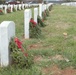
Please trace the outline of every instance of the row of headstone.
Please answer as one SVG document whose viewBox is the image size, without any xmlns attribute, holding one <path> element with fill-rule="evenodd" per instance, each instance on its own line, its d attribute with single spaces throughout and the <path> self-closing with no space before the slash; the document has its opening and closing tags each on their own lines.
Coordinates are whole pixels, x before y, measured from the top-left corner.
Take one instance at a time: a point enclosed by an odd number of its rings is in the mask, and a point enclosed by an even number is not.
<svg viewBox="0 0 76 75">
<path fill-rule="evenodd" d="M 10 12 L 13 12 L 13 9 L 17 10 L 15 11 L 19 10 L 23 10 L 28 7 L 34 6 L 38 6 L 38 4 L 33 5 L 35 4 L 22 4 L 12 5 L 8 4 L 10 5 L 0 5 L 0 9 L 3 9 L 4 7 L 4 12 L 6 15 L 8 7 L 10 10 Z"/>
<path fill-rule="evenodd" d="M 25 27 L 24 31 L 25 37 L 27 39 L 29 39 L 29 22 L 32 17 L 31 10 L 32 9 L 28 9 L 24 11 L 24 29 Z M 42 20 L 42 12 L 44 12 L 47 8 L 48 10 L 49 6 L 50 6 L 54 3 L 49 3 L 51 4 L 39 4 L 39 11 L 38 13 L 38 8 L 34 8 L 34 20 L 37 24 L 37 16 L 39 15 L 41 18 Z M 31 14 L 31 18 L 30 16 Z"/>
<path fill-rule="evenodd" d="M 42 12 L 43 12 L 47 9 L 48 9 L 50 8 L 48 7 L 53 5 L 53 3 L 48 3 L 50 4 L 39 4 L 39 15 L 42 19 Z"/>
<path fill-rule="evenodd" d="M 11 62 L 10 56 L 9 43 L 12 37 L 15 37 L 15 23 L 12 21 L 3 21 L 0 25 L 0 61 L 1 67 L 6 66 L 8 66 Z M 25 39 L 29 39 L 30 38 L 29 35 L 29 22 L 32 17 L 32 13 L 31 9 L 26 9 L 24 12 L 24 32 L 25 36 L 24 34 Z M 36 23 L 37 21 L 37 17 L 39 14 L 41 18 L 42 16 L 42 11 L 44 6 L 41 4 L 39 6 L 39 11 L 38 13 L 38 8 L 34 8 L 34 19 Z M 45 8 L 47 8 L 49 7 L 49 5 L 48 3 Z M 52 5 L 51 3 L 50 5 Z M 48 6 L 48 7 L 47 7 L 47 6 Z"/>
<path fill-rule="evenodd" d="M 76 6 L 76 2 L 70 2 L 66 3 L 62 3 L 61 5 L 72 6 Z"/>
</svg>

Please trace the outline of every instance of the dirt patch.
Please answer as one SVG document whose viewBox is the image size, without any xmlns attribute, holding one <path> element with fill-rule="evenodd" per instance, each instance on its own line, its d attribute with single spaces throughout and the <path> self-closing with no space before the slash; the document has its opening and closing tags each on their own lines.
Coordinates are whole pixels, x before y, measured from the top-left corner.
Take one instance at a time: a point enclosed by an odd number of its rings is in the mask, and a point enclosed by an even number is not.
<svg viewBox="0 0 76 75">
<path fill-rule="evenodd" d="M 61 55 L 55 55 L 55 56 L 51 58 L 54 60 L 64 60 L 64 57 Z"/>
<path fill-rule="evenodd" d="M 57 65 L 53 65 L 55 66 L 44 68 L 42 70 L 43 74 L 47 75 L 51 74 L 49 75 L 76 75 L 76 70 L 71 68 L 67 68 L 63 70 L 59 69 Z"/>
<path fill-rule="evenodd" d="M 63 29 L 67 29 L 71 26 L 68 24 L 66 24 L 62 22 L 59 22 L 57 26 L 56 27 L 56 28 Z"/>
<path fill-rule="evenodd" d="M 37 43 L 35 44 L 30 45 L 26 48 L 28 48 L 28 50 L 35 49 L 39 49 L 40 51 L 40 47 L 42 49 L 43 48 L 47 48 L 45 49 L 49 48 L 53 48 L 53 46 L 49 45 L 45 45 L 41 43 Z"/>
<path fill-rule="evenodd" d="M 43 67 L 42 72 L 46 75 L 50 74 L 53 75 L 61 75 L 61 71 L 58 67 L 57 65 L 53 65 L 55 66 L 44 68 Z"/>
<path fill-rule="evenodd" d="M 66 60 L 64 61 L 69 62 L 69 59 L 65 58 L 61 55 L 56 55 L 51 57 L 51 56 L 47 58 L 43 58 L 43 57 L 39 55 L 40 56 L 35 56 L 34 59 L 35 62 L 40 62 L 41 61 L 48 62 L 49 60 L 49 62 L 53 60 L 60 60 L 58 61 L 62 60 Z"/>
<path fill-rule="evenodd" d="M 62 60 L 66 60 L 64 61 L 69 62 L 69 59 L 65 57 L 64 57 L 61 55 L 54 55 L 56 56 L 48 57 L 52 60 L 60 60 L 58 61 Z"/>
<path fill-rule="evenodd" d="M 67 68 L 63 70 L 62 71 L 62 75 L 76 75 L 76 70 L 71 68 Z"/>
<path fill-rule="evenodd" d="M 39 55 L 40 56 L 35 56 L 34 58 L 34 62 L 39 62 L 43 60 L 43 57 Z"/>
<path fill-rule="evenodd" d="M 74 36 L 73 39 L 76 40 L 76 36 Z"/>
<path fill-rule="evenodd" d="M 37 49 L 42 47 L 43 46 L 39 43 L 35 44 L 33 44 L 28 46 L 28 50 L 34 49 L 38 48 Z"/>
</svg>

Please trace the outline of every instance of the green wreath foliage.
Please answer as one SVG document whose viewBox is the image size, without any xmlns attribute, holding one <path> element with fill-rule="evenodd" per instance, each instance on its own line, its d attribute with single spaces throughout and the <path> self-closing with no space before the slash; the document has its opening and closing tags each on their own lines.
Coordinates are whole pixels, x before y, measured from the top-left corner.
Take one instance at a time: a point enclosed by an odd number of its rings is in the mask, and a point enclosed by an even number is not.
<svg viewBox="0 0 76 75">
<path fill-rule="evenodd" d="M 49 15 L 49 10 L 47 8 L 45 11 L 46 13 L 47 18 Z"/>
<path fill-rule="evenodd" d="M 12 60 L 12 65 L 15 67 L 23 68 L 23 67 L 27 68 L 31 67 L 31 66 L 33 63 L 33 56 L 32 55 L 28 53 L 28 56 L 26 57 L 24 56 L 20 49 L 19 49 L 14 41 L 14 38 L 12 38 L 9 45 L 10 52 L 10 56 Z M 24 48 L 26 49 L 25 46 Z"/>
<path fill-rule="evenodd" d="M 13 12 L 16 12 L 16 10 L 17 9 L 13 8 Z"/>
<path fill-rule="evenodd" d="M 7 8 L 7 13 L 11 13 L 11 8 Z"/>
<path fill-rule="evenodd" d="M 43 20 L 46 20 L 46 11 L 44 11 L 43 13 L 42 11 L 42 16 Z"/>
<path fill-rule="evenodd" d="M 43 20 L 46 20 L 49 15 L 49 10 L 47 8 L 43 13 L 42 11 L 42 16 Z"/>
<path fill-rule="evenodd" d="M 2 9 L 0 9 L 0 15 L 3 15 L 4 14 Z"/>
<path fill-rule="evenodd" d="M 37 18 L 37 22 L 40 27 L 45 27 L 46 25 L 44 23 L 44 19 L 43 21 L 39 15 Z"/>
<path fill-rule="evenodd" d="M 49 11 L 53 10 L 52 9 L 52 6 L 54 5 L 50 5 L 49 7 Z"/>
<path fill-rule="evenodd" d="M 30 22 L 29 25 L 30 25 L 30 29 L 28 30 L 30 30 L 29 35 L 30 33 L 30 38 L 39 38 L 41 34 L 41 30 L 39 26 L 38 25 L 37 23 L 35 26 Z"/>
</svg>

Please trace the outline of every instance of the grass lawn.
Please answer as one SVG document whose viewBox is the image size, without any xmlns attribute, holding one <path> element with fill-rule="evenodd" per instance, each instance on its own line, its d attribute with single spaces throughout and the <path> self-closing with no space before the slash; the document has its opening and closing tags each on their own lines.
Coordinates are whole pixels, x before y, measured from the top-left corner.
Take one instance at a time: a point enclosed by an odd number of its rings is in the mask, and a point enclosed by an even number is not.
<svg viewBox="0 0 76 75">
<path fill-rule="evenodd" d="M 28 69 L 22 68 L 24 69 L 10 67 L 4 68 L 0 68 L 0 75 L 76 75 L 76 7 L 62 6 L 58 5 L 54 5 L 51 12 L 50 11 L 50 16 L 46 18 L 48 19 L 45 21 L 47 26 L 43 28 L 41 28 L 42 30 L 42 34 L 41 38 L 37 39 L 32 39 L 26 40 L 23 38 L 24 30 L 23 32 L 24 23 L 22 22 L 24 22 L 23 18 L 24 20 L 23 14 L 23 10 L 4 15 L 0 15 L 0 23 L 5 20 L 11 20 L 15 22 L 16 24 L 16 36 L 20 38 L 26 46 L 28 50 L 28 52 L 32 54 L 34 57 L 34 63 L 30 69 Z"/>
</svg>

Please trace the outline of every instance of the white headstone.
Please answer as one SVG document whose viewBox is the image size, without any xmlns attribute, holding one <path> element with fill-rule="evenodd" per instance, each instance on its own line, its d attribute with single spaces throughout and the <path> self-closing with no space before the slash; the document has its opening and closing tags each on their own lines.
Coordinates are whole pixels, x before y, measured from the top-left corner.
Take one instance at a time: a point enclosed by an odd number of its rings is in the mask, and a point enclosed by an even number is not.
<svg viewBox="0 0 76 75">
<path fill-rule="evenodd" d="M 14 8 L 17 12 L 17 5 L 14 5 Z"/>
<path fill-rule="evenodd" d="M 13 5 L 10 5 L 9 3 L 8 8 L 9 8 L 12 13 L 13 11 Z"/>
<path fill-rule="evenodd" d="M 11 12 L 13 12 L 13 5 L 10 5 L 11 9 Z"/>
<path fill-rule="evenodd" d="M 12 21 L 3 21 L 0 25 L 0 61 L 1 67 L 6 66 L 8 66 L 10 63 L 10 57 L 9 54 L 10 56 L 9 51 L 10 53 L 9 48 L 9 44 L 11 37 L 14 37 L 15 35 L 15 23 Z"/>
<path fill-rule="evenodd" d="M 42 4 L 39 4 L 39 15 L 42 19 Z"/>
<path fill-rule="evenodd" d="M 29 4 L 25 4 L 25 7 L 29 7 Z"/>
<path fill-rule="evenodd" d="M 37 20 L 38 12 L 38 8 L 34 8 L 34 20 L 37 24 Z"/>
<path fill-rule="evenodd" d="M 46 10 L 46 3 L 44 6 L 44 10 Z"/>
<path fill-rule="evenodd" d="M 24 4 L 22 4 L 22 8 L 24 11 Z"/>
<path fill-rule="evenodd" d="M 49 7 L 48 3 L 46 6 L 47 10 Z"/>
<path fill-rule="evenodd" d="M 46 9 L 46 4 L 44 4 L 42 10 L 43 8 L 43 13 Z"/>
<path fill-rule="evenodd" d="M 7 5 L 4 5 L 5 10 L 4 8 L 5 13 L 6 15 L 7 11 Z"/>
<path fill-rule="evenodd" d="M 31 16 L 31 11 L 30 13 L 31 10 L 30 9 L 26 9 L 24 12 L 24 35 L 25 39 L 29 39 L 29 23 L 31 18 L 30 14 Z"/>
<path fill-rule="evenodd" d="M 0 8 L 3 9 L 3 5 L 0 5 Z"/>
<path fill-rule="evenodd" d="M 42 12 L 44 12 L 44 3 L 42 7 Z"/>
<path fill-rule="evenodd" d="M 19 10 L 21 10 L 21 4 L 19 4 Z"/>
<path fill-rule="evenodd" d="M 32 18 L 32 12 L 30 8 L 30 18 Z"/>
</svg>

